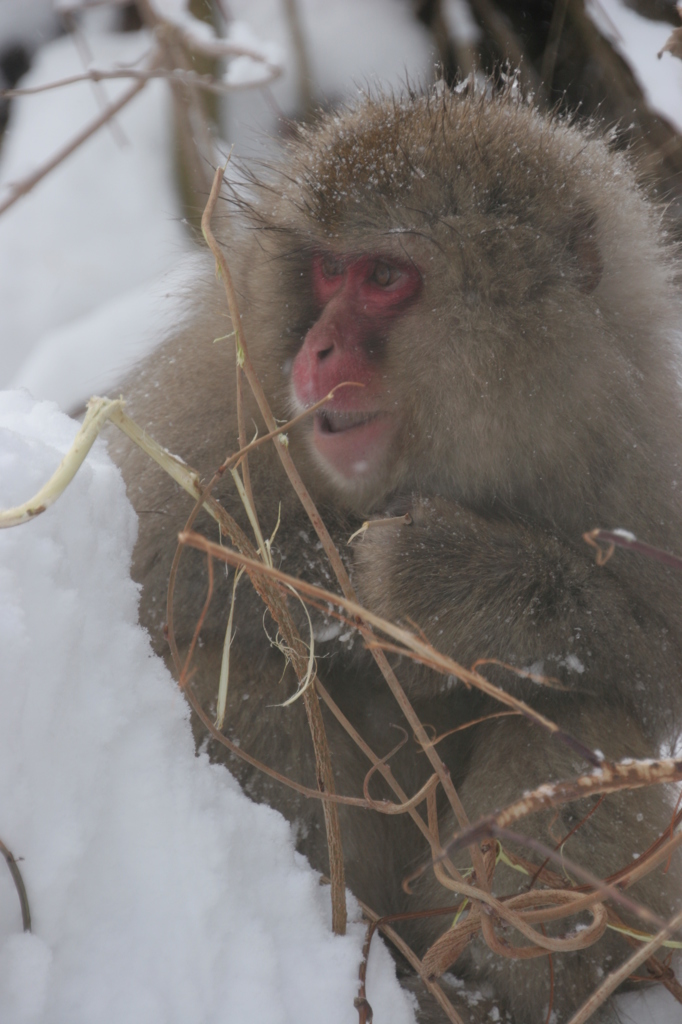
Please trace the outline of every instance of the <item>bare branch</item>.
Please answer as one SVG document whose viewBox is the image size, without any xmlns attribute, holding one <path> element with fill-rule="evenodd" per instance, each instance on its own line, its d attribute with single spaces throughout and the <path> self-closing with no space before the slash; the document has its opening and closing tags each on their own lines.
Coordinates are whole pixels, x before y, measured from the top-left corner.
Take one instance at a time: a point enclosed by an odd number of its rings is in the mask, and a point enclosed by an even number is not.
<svg viewBox="0 0 682 1024">
<path fill-rule="evenodd" d="M 24 931 L 31 932 L 31 917 L 28 897 L 24 882 L 16 860 L 7 846 L 0 839 L 0 852 L 4 856 L 14 883 L 19 899 L 22 917 L 22 922 Z"/>
<path fill-rule="evenodd" d="M 612 972 L 570 1020 L 568 1024 L 583 1024 L 608 997 L 642 964 L 650 957 L 677 931 L 682 927 L 682 909 L 662 928 L 656 936 L 629 957 L 619 968 Z"/>
<path fill-rule="evenodd" d="M 625 548 L 682 571 L 682 558 L 639 540 L 633 534 L 626 530 L 619 529 L 613 530 L 595 529 L 583 534 L 583 539 L 597 550 L 596 561 L 598 565 L 604 565 L 612 556 L 616 547 Z M 605 549 L 599 546 L 600 542 L 606 545 Z"/>
<path fill-rule="evenodd" d="M 101 114 L 59 150 L 48 160 L 25 178 L 9 187 L 9 195 L 4 201 L 0 202 L 0 214 L 2 214 L 36 186 L 40 181 L 65 160 L 89 138 L 110 121 L 112 117 L 130 103 L 145 86 L 146 80 L 137 82 L 118 99 L 105 108 Z"/>
<path fill-rule="evenodd" d="M 133 79 L 144 83 L 153 79 L 163 79 L 185 85 L 190 85 L 220 95 L 270 84 L 283 73 L 279 66 L 263 64 L 268 73 L 262 82 L 233 83 L 208 74 L 201 74 L 190 69 L 185 70 L 178 68 L 161 68 L 145 69 L 135 68 L 89 69 L 79 74 L 66 77 L 46 84 L 23 88 L 0 90 L 0 98 L 10 99 L 22 96 L 34 95 L 86 81 L 99 82 L 122 79 Z"/>
</svg>

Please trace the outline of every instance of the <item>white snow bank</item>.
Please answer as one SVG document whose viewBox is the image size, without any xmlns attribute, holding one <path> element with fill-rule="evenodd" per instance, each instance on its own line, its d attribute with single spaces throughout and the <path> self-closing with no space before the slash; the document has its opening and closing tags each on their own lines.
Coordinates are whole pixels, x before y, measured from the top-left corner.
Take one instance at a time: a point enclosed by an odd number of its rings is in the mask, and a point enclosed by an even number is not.
<svg viewBox="0 0 682 1024">
<path fill-rule="evenodd" d="M 0 217 L 0 308 L 3 312 L 0 339 L 0 386 L 6 385 L 43 333 L 65 324 L 119 294 L 152 279 L 173 266 L 190 244 L 180 219 L 171 161 L 171 118 L 167 85 L 154 80 L 117 116 L 116 123 L 127 141 L 120 142 L 107 125 Z M 14 100 L 9 127 L 3 140 L 0 185 L 20 180 L 39 166 L 102 112 L 91 82 L 86 82 Z M 64 36 L 41 49 L 29 74 L 19 84 L 26 86 L 53 81 L 84 70 L 71 36 Z M 150 43 L 145 33 L 113 35 L 90 33 L 88 39 L 98 68 L 138 60 Z M 114 81 L 101 86 L 110 102 L 130 87 L 130 81 Z"/>
<path fill-rule="evenodd" d="M 289 825 L 274 810 L 250 803 L 226 771 L 195 755 L 185 704 L 161 661 L 151 654 L 146 634 L 137 624 L 137 589 L 127 574 L 137 526 L 120 478 L 100 442 L 59 502 L 31 524 L 0 532 L 0 837 L 20 860 L 33 914 L 33 934 L 22 934 L 17 897 L 5 867 L 0 862 L 0 1021 L 7 1024 L 207 1024 L 244 1021 L 265 1024 L 357 1024 L 354 1002 L 364 928 L 355 923 L 344 939 L 330 935 L 329 893 L 293 848 Z M 22 392 L 0 393 L 0 507 L 25 501 L 51 475 L 78 427 L 49 404 L 36 405 Z M 367 989 L 377 1024 L 409 1024 L 413 1019 L 410 1003 L 398 986 L 387 950 L 375 941 Z"/>
<path fill-rule="evenodd" d="M 9 383 L 12 388 L 27 388 L 35 399 L 55 401 L 66 412 L 79 412 L 92 395 L 110 393 L 137 361 L 149 354 L 164 338 L 173 326 L 177 327 L 186 315 L 185 296 L 191 293 L 192 283 L 206 276 L 206 260 L 201 254 L 193 254 L 181 260 L 176 268 L 153 282 L 142 285 L 105 303 L 93 311 L 65 326 L 44 335 Z"/>
</svg>

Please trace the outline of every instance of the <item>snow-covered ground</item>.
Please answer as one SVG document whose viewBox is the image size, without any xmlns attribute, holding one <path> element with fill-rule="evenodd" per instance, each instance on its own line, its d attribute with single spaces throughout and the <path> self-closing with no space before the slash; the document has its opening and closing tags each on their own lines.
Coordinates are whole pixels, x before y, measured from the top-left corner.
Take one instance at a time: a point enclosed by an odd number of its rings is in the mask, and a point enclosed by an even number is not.
<svg viewBox="0 0 682 1024">
<path fill-rule="evenodd" d="M 0 533 L 0 838 L 19 859 L 30 902 L 33 932 L 23 933 L 18 900 L 8 871 L 0 864 L 0 1022 L 6 1024 L 226 1024 L 235 1021 L 270 1024 L 357 1024 L 356 998 L 364 928 L 357 916 L 343 939 L 331 935 L 329 894 L 294 847 L 292 829 L 276 811 L 252 804 L 224 769 L 195 754 L 187 710 L 177 687 L 137 622 L 138 590 L 128 576 L 137 523 L 117 470 L 99 441 L 60 501 L 29 523 Z M 14 506 L 30 498 L 53 473 L 78 427 L 51 403 L 36 403 L 24 392 L 0 392 L 0 508 Z M 377 1024 L 414 1024 L 413 1006 L 395 978 L 394 965 L 380 939 L 373 940 L 366 987 Z M 679 1007 L 662 989 L 619 999 L 623 1024 L 676 1024 Z"/>
<path fill-rule="evenodd" d="M 195 754 L 185 701 L 137 622 L 138 591 L 128 575 L 137 522 L 118 472 L 99 443 L 63 497 L 41 517 L 22 527 L 0 532 L 0 837 L 20 859 L 33 917 L 33 934 L 22 933 L 17 896 L 4 864 L 0 870 L 0 1020 L 5 1024 L 204 1024 L 245 1021 L 264 1024 L 352 1024 L 365 926 L 353 923 L 344 939 L 331 935 L 329 893 L 294 849 L 289 825 L 271 808 L 251 804 L 224 769 Z M 36 405 L 25 393 L 7 392 L 0 397 L 0 508 L 26 501 L 53 472 L 78 428 L 51 403 Z M 411 1024 L 412 1007 L 397 982 L 389 954 L 379 941 L 373 945 L 368 988 L 377 1024 Z"/>
<path fill-rule="evenodd" d="M 137 591 L 127 575 L 136 526 L 119 477 L 99 444 L 62 499 L 40 519 L 0 535 L 0 837 L 20 859 L 33 912 L 33 934 L 22 933 L 16 893 L 0 859 L 0 1021 L 4 1024 L 211 1024 L 247 1020 L 255 1024 L 353 1024 L 363 927 L 355 923 L 343 940 L 330 935 L 328 893 L 294 851 L 289 827 L 275 811 L 250 804 L 224 771 L 195 756 L 184 703 L 136 622 Z M 171 177 L 169 106 L 162 82 L 150 85 L 117 120 L 128 142 L 122 146 L 106 128 L 0 219 L 0 385 L 25 385 L 37 396 L 77 410 L 91 393 L 107 390 L 180 312 L 177 284 L 197 272 Z M 335 98 L 372 83 L 426 78 L 433 50 L 405 0 L 301 0 L 300 6 L 319 92 Z M 54 408 L 13 392 L 0 398 L 0 508 L 26 500 L 48 478 L 78 428 Z M 85 84 L 16 101 L 0 161 L 0 183 L 18 179 L 56 150 L 100 109 L 91 85 Z M 653 56 L 669 34 L 611 0 L 591 5 L 620 28 L 622 52 L 631 60 L 654 101 L 677 125 L 682 108 L 682 64 Z M 412 1008 L 395 981 L 392 962 L 380 942 L 375 940 L 367 985 L 377 1024 L 410 1024 Z M 231 97 L 224 121 L 243 152 L 259 148 L 257 126 L 272 129 L 272 109 L 260 93 Z M 279 0 L 230 0 L 230 9 L 260 36 L 291 52 Z M 621 998 L 622 1019 L 640 1024 L 675 1024 L 680 1010 L 664 990 Z M 57 78 L 83 70 L 71 38 L 61 38 L 42 48 L 26 84 Z M 134 60 L 146 44 L 143 36 L 98 33 L 89 38 L 98 64 Z M 0 30 L 18 18 L 25 33 L 31 3 L 44 16 L 45 0 L 0 0 Z M 295 105 L 295 83 L 289 73 L 272 90 L 278 105 L 288 113 Z M 462 16 L 463 0 L 447 0 L 449 14 Z M 111 99 L 126 85 L 106 84 Z"/>
</svg>

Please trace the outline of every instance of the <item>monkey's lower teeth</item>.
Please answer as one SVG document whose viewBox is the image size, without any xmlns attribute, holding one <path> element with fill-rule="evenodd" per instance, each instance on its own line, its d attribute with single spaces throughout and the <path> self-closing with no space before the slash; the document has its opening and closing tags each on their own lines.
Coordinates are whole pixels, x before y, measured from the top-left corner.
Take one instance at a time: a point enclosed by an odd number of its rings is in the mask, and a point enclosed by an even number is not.
<svg viewBox="0 0 682 1024">
<path fill-rule="evenodd" d="M 322 432 L 331 433 L 343 432 L 355 427 L 364 425 L 376 418 L 376 414 L 342 413 L 323 413 L 318 415 Z"/>
</svg>

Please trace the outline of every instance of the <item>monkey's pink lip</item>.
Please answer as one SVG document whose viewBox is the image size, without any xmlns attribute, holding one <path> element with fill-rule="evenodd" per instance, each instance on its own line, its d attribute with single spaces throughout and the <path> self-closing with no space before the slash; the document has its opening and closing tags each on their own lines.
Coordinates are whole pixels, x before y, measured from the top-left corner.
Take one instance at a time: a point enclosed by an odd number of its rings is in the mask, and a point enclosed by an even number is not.
<svg viewBox="0 0 682 1024">
<path fill-rule="evenodd" d="M 341 412 L 327 409 L 316 414 L 314 418 L 313 436 L 316 449 L 329 465 L 347 478 L 363 476 L 373 468 L 383 452 L 391 432 L 391 417 L 379 411 L 351 411 Z"/>
<path fill-rule="evenodd" d="M 316 429 L 324 433 L 335 434 L 365 426 L 381 415 L 377 412 L 363 412 L 324 410 L 316 414 Z"/>
</svg>

